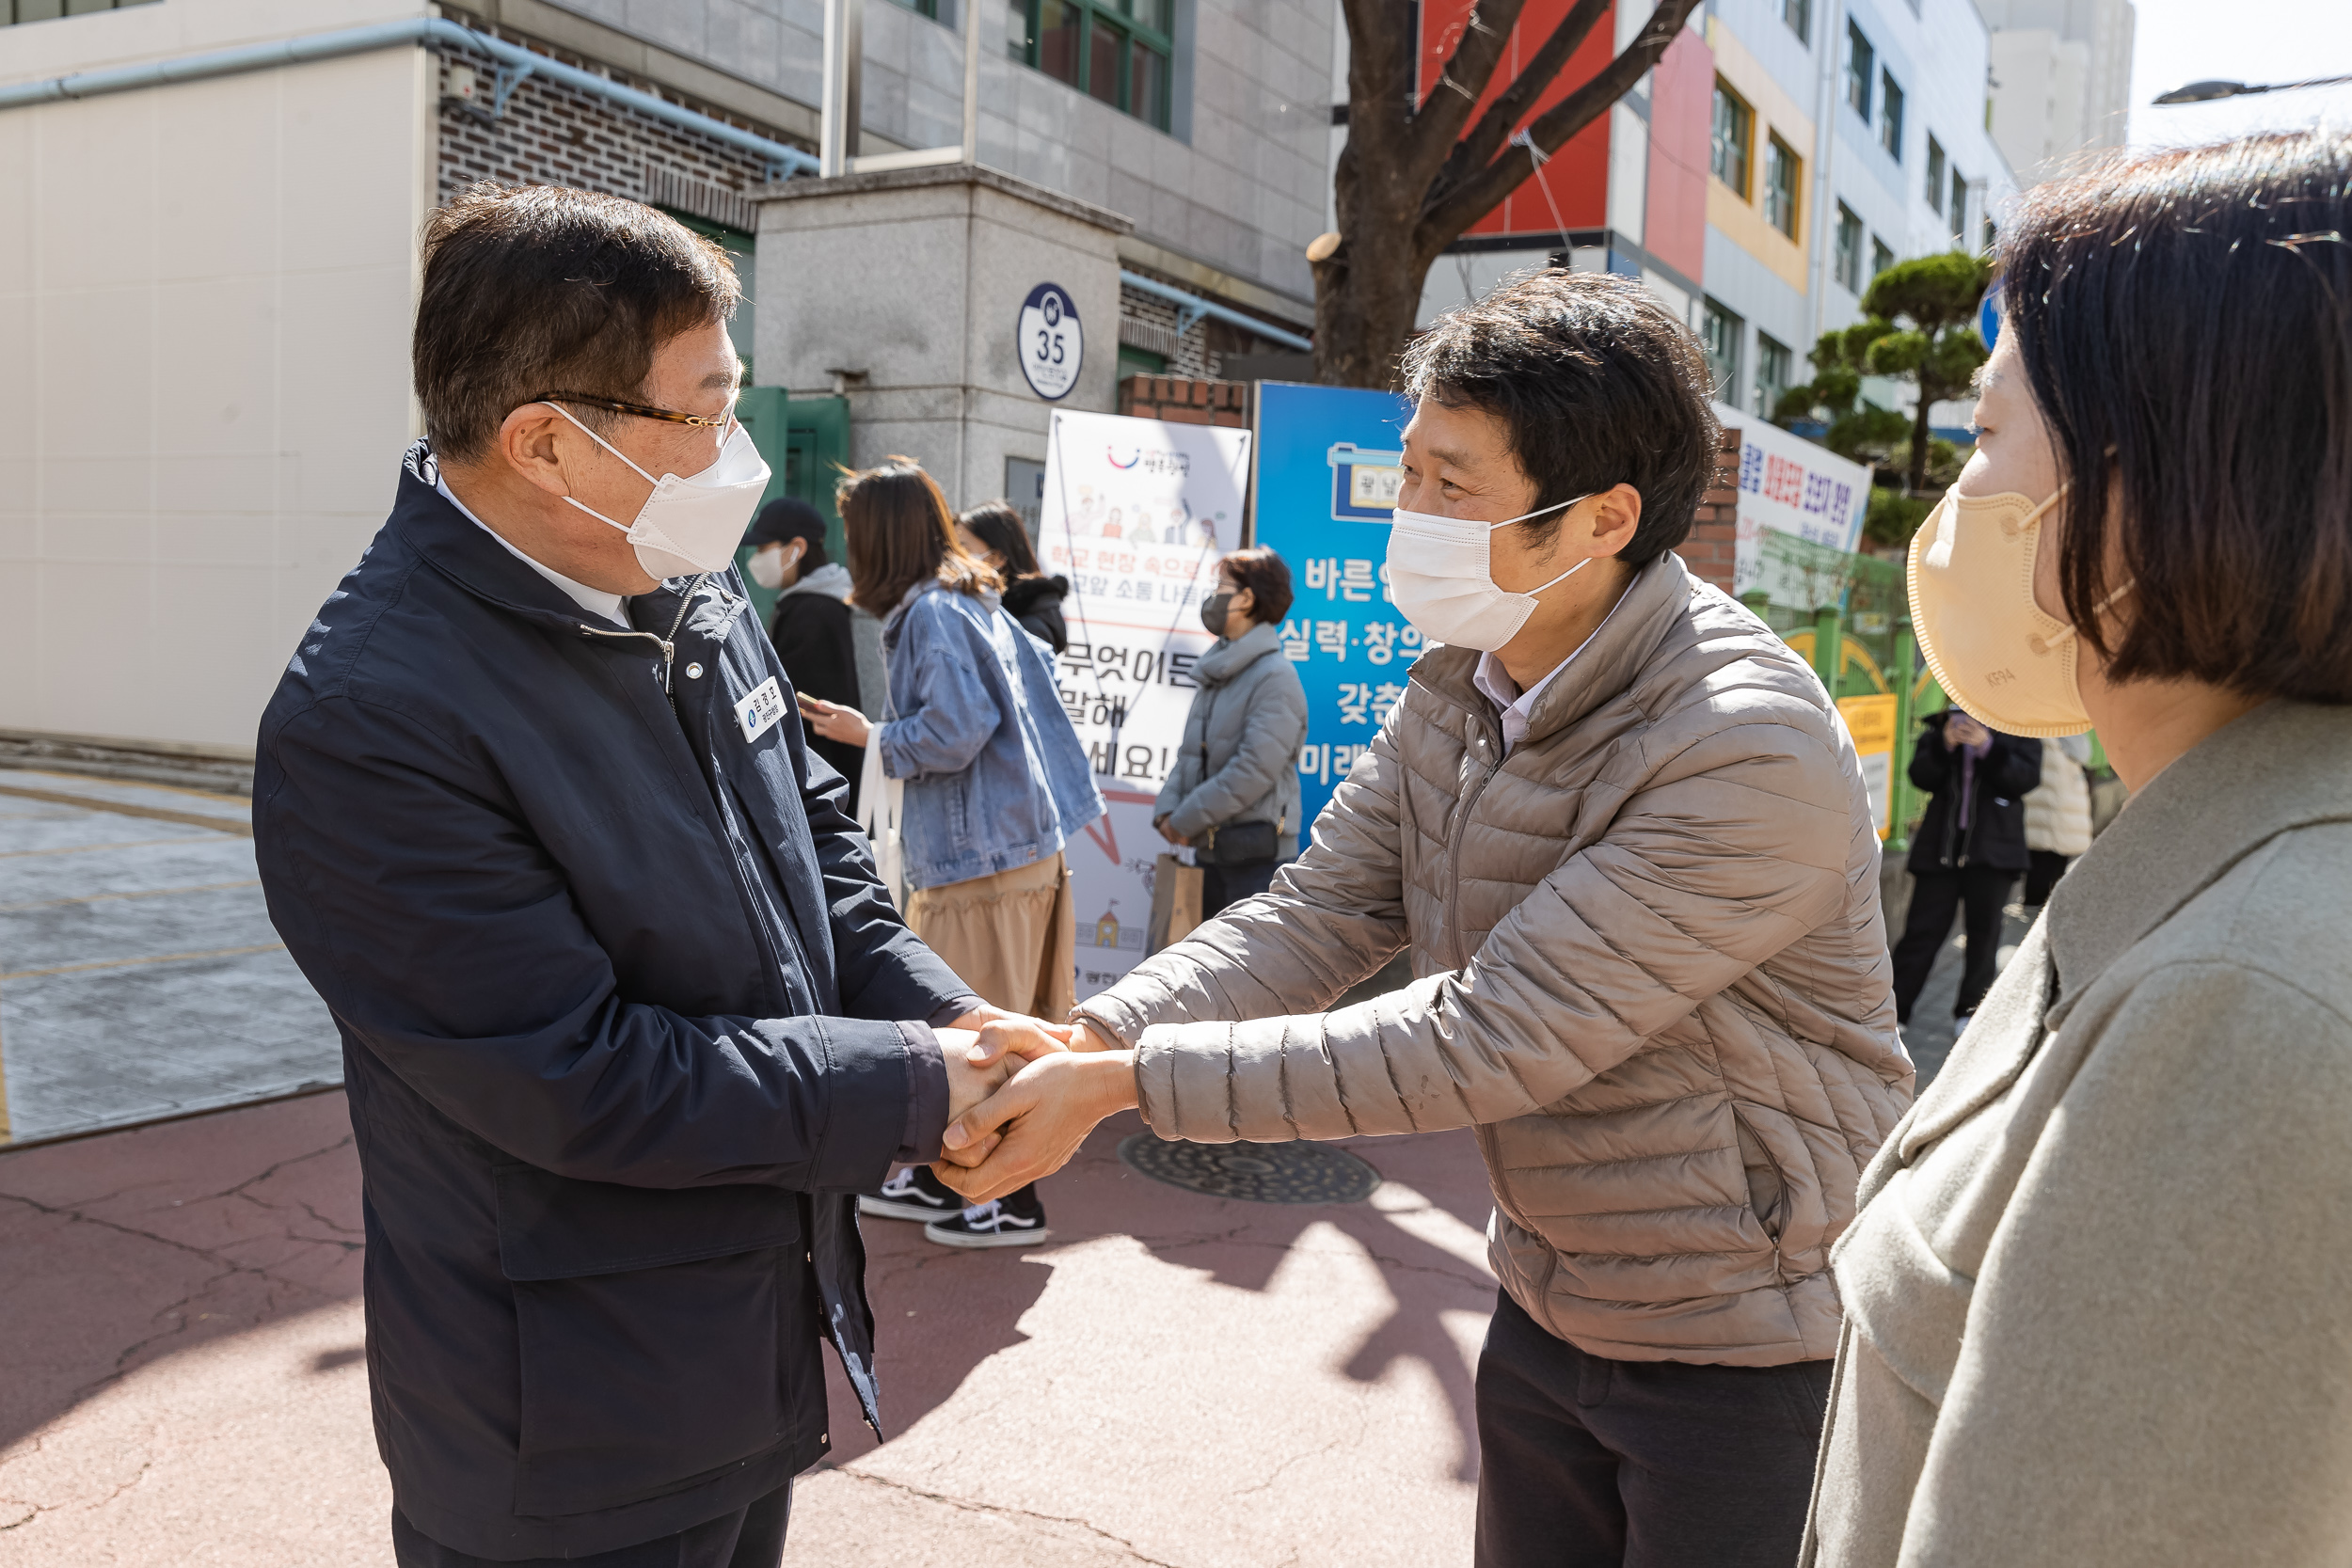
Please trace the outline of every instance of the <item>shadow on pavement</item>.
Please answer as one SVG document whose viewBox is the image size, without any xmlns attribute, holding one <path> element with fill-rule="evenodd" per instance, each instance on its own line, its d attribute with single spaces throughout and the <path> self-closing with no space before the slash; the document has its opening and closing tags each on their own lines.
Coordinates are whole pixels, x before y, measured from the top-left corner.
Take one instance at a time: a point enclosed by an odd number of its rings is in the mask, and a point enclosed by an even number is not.
<svg viewBox="0 0 2352 1568">
<path fill-rule="evenodd" d="M 886 1433 L 898 1437 L 950 1399 L 976 1367 L 999 1350 L 1027 1339 L 1020 1320 L 1041 1294 L 1059 1254 L 1093 1243 L 1128 1237 L 1158 1261 L 1198 1272 L 1217 1286 L 1263 1294 L 1284 1268 L 1311 1267 L 1332 1244 L 1307 1233 L 1320 1225 L 1336 1230 L 1374 1262 L 1391 1297 L 1387 1314 L 1335 1369 L 1359 1383 L 1379 1383 L 1402 1364 L 1419 1364 L 1443 1392 L 1458 1436 L 1454 1473 L 1466 1481 L 1478 1472 L 1470 1347 L 1445 1325 L 1440 1313 L 1491 1314 L 1496 1286 L 1483 1260 L 1489 1198 L 1484 1165 L 1469 1132 L 1349 1140 L 1343 1146 L 1378 1169 L 1385 1182 L 1366 1203 L 1287 1206 L 1219 1198 L 1155 1181 L 1128 1169 L 1115 1155 L 1120 1141 L 1144 1129 L 1130 1113 L 1098 1127 L 1073 1164 L 1042 1186 L 1053 1235 L 1038 1247 L 962 1252 L 929 1243 L 912 1222 L 865 1221 Z M 878 1447 L 831 1362 L 833 1466 L 848 1464 Z M 1125 1316 L 1155 1310 L 1152 1301 L 1104 1301 L 1106 1354 Z M 1200 1376 L 1216 1376 L 1220 1348 L 1204 1340 L 1198 1349 Z"/>
</svg>

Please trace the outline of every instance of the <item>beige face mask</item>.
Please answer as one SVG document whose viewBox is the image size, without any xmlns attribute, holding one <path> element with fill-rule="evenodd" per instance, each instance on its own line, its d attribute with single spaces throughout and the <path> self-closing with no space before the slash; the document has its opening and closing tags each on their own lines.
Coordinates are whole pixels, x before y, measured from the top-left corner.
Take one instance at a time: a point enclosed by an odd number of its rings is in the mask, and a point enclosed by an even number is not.
<svg viewBox="0 0 2352 1568">
<path fill-rule="evenodd" d="M 2042 519 L 2065 493 L 2064 487 L 2038 506 L 2023 495 L 1963 498 L 1954 487 L 1946 494 L 1913 540 L 1907 572 L 1912 614 L 1927 666 L 1951 701 L 1993 729 L 2033 739 L 2070 736 L 2091 728 L 2077 688 L 2078 643 L 2074 627 L 2044 613 L 2034 599 L 2034 573 Z"/>
</svg>

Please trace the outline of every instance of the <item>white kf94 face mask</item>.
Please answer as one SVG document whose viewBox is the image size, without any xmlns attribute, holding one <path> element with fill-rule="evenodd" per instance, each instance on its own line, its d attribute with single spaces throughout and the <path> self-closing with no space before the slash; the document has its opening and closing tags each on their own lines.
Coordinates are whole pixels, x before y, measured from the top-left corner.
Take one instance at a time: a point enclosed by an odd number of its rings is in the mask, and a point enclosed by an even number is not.
<svg viewBox="0 0 2352 1568">
<path fill-rule="evenodd" d="M 1534 590 L 1516 594 L 1500 589 L 1491 578 L 1491 535 L 1496 531 L 1576 505 L 1590 496 L 1581 496 L 1495 524 L 1399 509 L 1393 515 L 1388 548 L 1389 582 L 1398 610 L 1428 641 L 1483 651 L 1498 650 L 1518 634 L 1536 609 L 1539 594 L 1590 564 L 1590 557 Z"/>
<path fill-rule="evenodd" d="M 656 480 L 558 404 L 547 403 L 655 487 L 631 522 L 623 524 L 592 510 L 571 496 L 563 498 L 569 505 L 626 533 L 642 566 L 649 575 L 661 579 L 723 571 L 730 563 L 771 478 L 771 470 L 740 421 L 734 421 L 713 463 L 691 476 L 670 474 Z"/>
</svg>

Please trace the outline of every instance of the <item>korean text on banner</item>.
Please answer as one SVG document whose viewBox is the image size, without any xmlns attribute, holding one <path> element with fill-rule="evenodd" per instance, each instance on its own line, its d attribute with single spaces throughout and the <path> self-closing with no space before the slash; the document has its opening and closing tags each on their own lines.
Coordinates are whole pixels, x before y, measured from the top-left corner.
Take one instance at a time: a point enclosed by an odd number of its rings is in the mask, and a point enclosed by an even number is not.
<svg viewBox="0 0 2352 1568">
<path fill-rule="evenodd" d="M 1155 859 L 1167 846 L 1151 825 L 1156 792 L 1172 769 L 1195 685 L 1190 670 L 1213 641 L 1200 624 L 1198 605 L 1214 591 L 1218 558 L 1239 546 L 1251 436 L 1242 430 L 1057 410 L 1053 416 L 1040 520 L 1039 551 L 1045 569 L 1072 583 L 1064 610 L 1071 641 L 1057 664 L 1057 689 L 1087 751 L 1108 810 L 1067 847 L 1077 908 L 1077 995 L 1083 999 L 1107 988 L 1145 957 Z"/>
<path fill-rule="evenodd" d="M 1280 553 L 1291 566 L 1295 600 L 1279 633 L 1283 653 L 1296 665 L 1309 703 L 1309 731 L 1299 765 L 1303 822 L 1311 825 L 1405 692 L 1407 670 L 1423 647 L 1421 636 L 1399 615 L 1387 581 L 1387 537 L 1401 479 L 1401 430 L 1412 413 L 1409 401 L 1391 392 L 1263 382 L 1259 395 L 1255 541 Z"/>
<path fill-rule="evenodd" d="M 1855 746 L 1878 832 L 1883 841 L 1890 834 L 1892 824 L 1892 790 L 1897 746 L 1898 697 L 1890 693 L 1841 698 L 1836 705 Z"/>
<path fill-rule="evenodd" d="M 1768 565 L 1760 541 L 1767 529 L 1847 553 L 1857 547 L 1867 507 L 1870 471 L 1814 443 L 1720 403 L 1713 410 L 1724 426 L 1740 430 L 1741 444 L 1737 511 L 1735 594 L 1742 594 L 1760 585 L 1772 592 L 1774 601 L 1810 611 L 1816 606 L 1782 591 L 1784 586 L 1763 580 Z"/>
</svg>

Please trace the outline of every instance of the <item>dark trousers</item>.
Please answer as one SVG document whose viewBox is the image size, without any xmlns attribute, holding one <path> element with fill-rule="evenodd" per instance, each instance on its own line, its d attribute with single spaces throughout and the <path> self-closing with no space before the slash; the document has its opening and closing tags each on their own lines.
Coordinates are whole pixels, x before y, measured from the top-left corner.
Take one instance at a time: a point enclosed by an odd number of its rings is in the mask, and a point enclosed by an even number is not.
<svg viewBox="0 0 2352 1568">
<path fill-rule="evenodd" d="M 1232 904 L 1267 891 L 1279 863 L 1274 858 L 1225 865 L 1204 864 L 1202 868 L 1202 919 L 1212 918 Z"/>
<path fill-rule="evenodd" d="M 2071 858 L 2050 850 L 2033 849 L 2028 852 L 2029 864 L 2026 877 L 2022 901 L 2027 908 L 2039 908 L 2044 904 L 2053 887 L 2071 863 Z"/>
<path fill-rule="evenodd" d="M 1994 979 L 2003 910 L 2018 873 L 1971 865 L 1956 871 L 1916 873 L 1903 934 L 1891 952 L 1899 1022 L 1908 1022 L 1915 1001 L 1950 930 L 1954 913 L 1964 906 L 1964 968 L 1954 1009 L 1954 1017 L 1973 1013 Z"/>
<path fill-rule="evenodd" d="M 791 1505 L 791 1482 L 784 1486 L 738 1510 L 677 1533 L 589 1556 L 562 1559 L 543 1558 L 508 1561 L 477 1558 L 439 1544 L 416 1530 L 395 1505 L 391 1520 L 397 1568 L 780 1568 Z"/>
<path fill-rule="evenodd" d="M 1833 1365 L 1824 1360 L 1765 1368 L 1614 1360 L 1586 1354 L 1540 1328 L 1506 1293 L 1501 1294 L 1479 1363 L 1475 1391 L 1482 1456 L 1476 1530 L 1476 1568 L 1789 1568 L 1798 1558 Z"/>
</svg>

